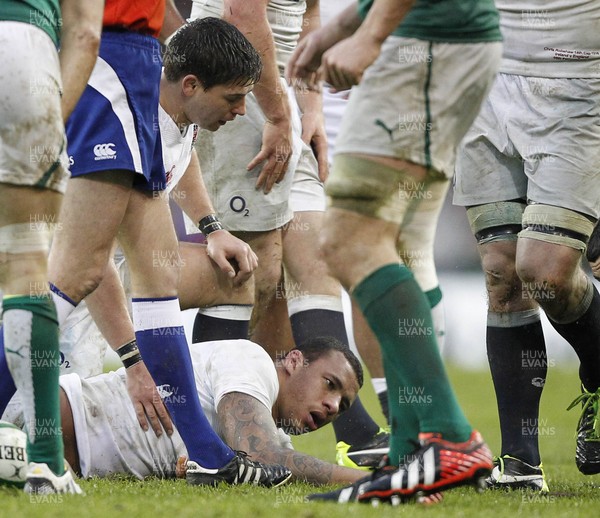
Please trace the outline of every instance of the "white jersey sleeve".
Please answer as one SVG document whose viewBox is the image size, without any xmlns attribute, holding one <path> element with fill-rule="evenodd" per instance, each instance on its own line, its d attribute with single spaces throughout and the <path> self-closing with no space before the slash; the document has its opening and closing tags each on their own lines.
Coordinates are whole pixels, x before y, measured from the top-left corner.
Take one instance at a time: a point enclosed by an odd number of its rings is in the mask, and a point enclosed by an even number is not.
<svg viewBox="0 0 600 518">
<path fill-rule="evenodd" d="M 279 386 L 276 371 L 272 360 L 262 347 L 248 340 L 228 340 L 197 343 L 190 346 L 199 398 L 203 409 L 207 418 L 217 433 L 222 436 L 222 430 L 218 429 L 217 408 L 222 398 L 228 393 L 237 392 L 243 393 L 253 397 L 265 405 L 270 412 L 278 396 Z"/>
</svg>

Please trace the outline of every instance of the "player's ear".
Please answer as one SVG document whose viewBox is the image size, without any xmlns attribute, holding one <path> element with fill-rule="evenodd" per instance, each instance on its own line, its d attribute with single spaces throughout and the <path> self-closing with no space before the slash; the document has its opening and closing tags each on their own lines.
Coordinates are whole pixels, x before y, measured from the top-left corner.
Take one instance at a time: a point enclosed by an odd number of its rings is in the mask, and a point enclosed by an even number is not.
<svg viewBox="0 0 600 518">
<path fill-rule="evenodd" d="M 191 96 L 195 93 L 197 89 L 205 89 L 202 83 L 196 76 L 192 74 L 188 74 L 181 79 L 182 91 L 185 96 Z"/>
<path fill-rule="evenodd" d="M 286 356 L 286 363 L 288 370 L 290 373 L 300 368 L 304 365 L 304 356 L 302 352 L 297 349 L 292 349 Z"/>
</svg>

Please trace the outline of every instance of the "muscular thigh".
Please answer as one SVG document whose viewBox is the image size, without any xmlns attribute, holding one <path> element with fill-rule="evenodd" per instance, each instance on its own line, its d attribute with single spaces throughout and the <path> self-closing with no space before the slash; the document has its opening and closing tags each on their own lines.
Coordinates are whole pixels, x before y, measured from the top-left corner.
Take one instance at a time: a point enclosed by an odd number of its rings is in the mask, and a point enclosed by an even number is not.
<svg viewBox="0 0 600 518">
<path fill-rule="evenodd" d="M 285 271 L 286 289 L 288 298 L 310 294 L 340 295 L 340 284 L 329 276 L 327 267 L 323 259 L 321 251 L 320 237 L 323 225 L 324 212 L 316 211 L 305 211 L 295 213 L 293 220 L 283 228 L 283 256 Z"/>
<path fill-rule="evenodd" d="M 384 265 L 399 262 L 396 247 L 398 235 L 398 225 L 391 222 L 368 216 L 352 211 L 331 206 L 326 213 L 322 235 L 324 252 L 330 273 L 337 278 L 347 291 L 351 291 L 362 279 Z"/>
<path fill-rule="evenodd" d="M 71 296 L 78 299 L 85 297 L 89 292 L 88 284 L 91 270 L 100 280 L 107 264 L 116 235 L 129 201 L 132 180 L 131 173 L 119 171 L 88 175 L 69 180 L 69 185 L 63 201 L 59 224 L 56 230 L 50 253 L 49 266 L 49 279 Z"/>
</svg>

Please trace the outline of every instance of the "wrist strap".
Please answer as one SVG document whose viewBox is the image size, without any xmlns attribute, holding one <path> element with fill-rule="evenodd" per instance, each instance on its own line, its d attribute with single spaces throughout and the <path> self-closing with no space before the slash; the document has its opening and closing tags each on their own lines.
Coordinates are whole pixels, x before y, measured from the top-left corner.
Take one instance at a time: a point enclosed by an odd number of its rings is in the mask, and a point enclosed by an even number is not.
<svg viewBox="0 0 600 518">
<path fill-rule="evenodd" d="M 138 348 L 136 340 L 135 339 L 130 342 L 120 347 L 116 351 L 126 369 L 142 361 L 142 358 Z"/>
<path fill-rule="evenodd" d="M 216 215 L 211 214 L 204 217 L 199 221 L 198 226 L 199 230 L 207 237 L 212 233 L 219 230 L 223 230 L 224 228 L 220 221 L 218 219 Z"/>
</svg>

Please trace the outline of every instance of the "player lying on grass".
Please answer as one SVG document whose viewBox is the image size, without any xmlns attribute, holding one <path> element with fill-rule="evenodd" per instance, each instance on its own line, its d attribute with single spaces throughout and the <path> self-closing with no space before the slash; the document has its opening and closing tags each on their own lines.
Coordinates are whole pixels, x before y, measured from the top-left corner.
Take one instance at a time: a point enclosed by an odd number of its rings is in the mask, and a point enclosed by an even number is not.
<svg viewBox="0 0 600 518">
<path fill-rule="evenodd" d="M 364 472 L 331 464 L 293 450 L 289 436 L 313 431 L 332 421 L 352 404 L 363 381 L 362 369 L 356 357 L 336 339 L 318 338 L 305 343 L 274 363 L 261 346 L 246 340 L 217 341 L 192 344 L 191 351 L 197 392 L 204 412 L 214 429 L 231 449 L 245 451 L 255 461 L 280 464 L 290 469 L 296 478 L 318 484 L 352 482 L 364 476 Z M 186 449 L 178 433 L 157 435 L 151 430 L 145 431 L 139 425 L 135 410 L 127 391 L 125 368 L 83 380 L 75 374 L 61 376 L 61 413 L 66 458 L 74 469 L 84 477 L 126 474 L 141 478 L 149 476 L 174 477 L 178 458 L 186 455 Z M 176 385 L 160 385 L 158 389 L 164 402 L 176 404 L 184 396 Z"/>
</svg>

